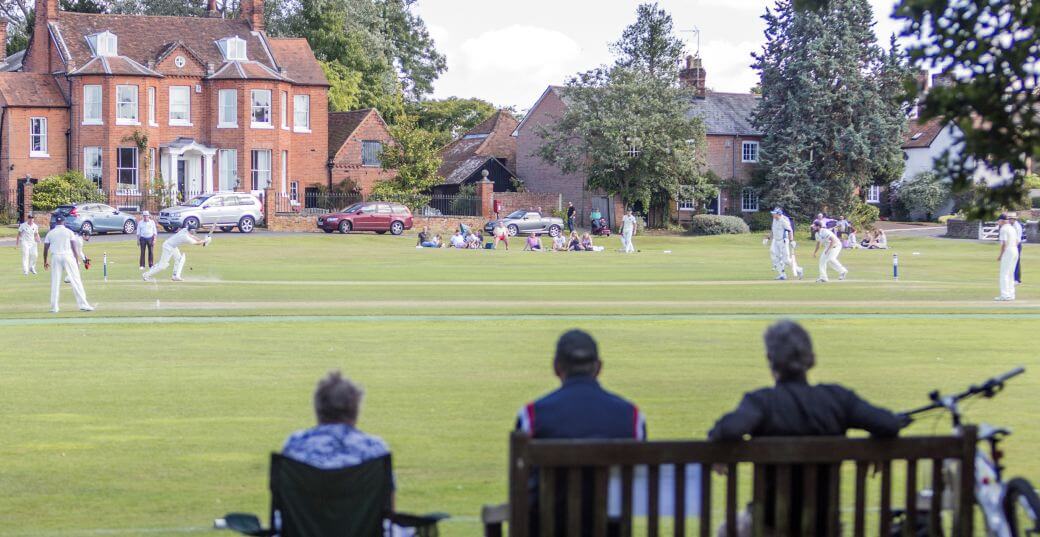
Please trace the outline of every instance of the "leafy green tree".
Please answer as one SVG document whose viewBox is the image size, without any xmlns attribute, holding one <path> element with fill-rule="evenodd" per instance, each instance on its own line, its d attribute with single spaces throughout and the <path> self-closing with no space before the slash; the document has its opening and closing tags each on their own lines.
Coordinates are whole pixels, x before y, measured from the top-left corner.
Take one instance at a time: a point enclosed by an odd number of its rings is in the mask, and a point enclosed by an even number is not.
<svg viewBox="0 0 1040 537">
<path fill-rule="evenodd" d="M 417 119 L 417 125 L 421 128 L 437 135 L 436 146 L 442 147 L 458 137 L 467 130 L 475 126 L 496 112 L 496 107 L 489 102 L 476 98 L 468 98 L 451 97 L 444 99 L 419 101 L 409 106 L 410 111 Z"/>
<path fill-rule="evenodd" d="M 388 128 L 396 143 L 384 146 L 380 159 L 382 168 L 397 173 L 393 179 L 379 182 L 374 186 L 372 194 L 373 199 L 399 201 L 416 210 L 429 203 L 429 192 L 432 187 L 440 183 L 442 178 L 436 173 L 442 162 L 439 153 L 439 148 L 435 143 L 436 135 L 418 127 L 415 118 L 408 116 L 402 116 L 397 123 Z"/>
<path fill-rule="evenodd" d="M 57 206 L 83 202 L 106 202 L 105 197 L 95 184 L 84 176 L 80 171 L 71 170 L 64 173 L 44 178 L 33 188 L 33 211 L 53 211 Z"/>
<path fill-rule="evenodd" d="M 410 6 L 418 0 L 381 0 L 384 36 L 386 40 L 388 53 L 400 75 L 402 88 L 411 99 L 417 100 L 433 91 L 433 82 L 447 69 L 446 57 L 437 51 L 423 19 L 411 12 Z"/>
<path fill-rule="evenodd" d="M 333 112 L 354 110 L 360 108 L 361 78 L 361 73 L 350 70 L 335 61 L 322 61 L 318 60 L 330 84 L 328 99 L 329 110 Z"/>
<path fill-rule="evenodd" d="M 983 190 L 966 212 L 973 217 L 985 218 L 1021 200 L 1025 189 L 1024 178 L 1030 163 L 1040 162 L 1040 46 L 1040 3 L 1034 0 L 952 1 L 946 0 L 901 0 L 893 14 L 907 23 L 902 34 L 912 40 L 907 52 L 913 62 L 936 68 L 956 82 L 932 88 L 924 98 L 922 119 L 939 118 L 956 126 L 961 131 L 954 136 L 958 152 L 937 158 L 941 172 L 952 177 L 952 189 L 959 194 L 973 192 L 974 174 L 979 162 L 1009 175 L 1012 179 L 1005 184 Z"/>
<path fill-rule="evenodd" d="M 924 213 L 930 221 L 932 217 L 950 197 L 950 186 L 949 182 L 941 178 L 935 172 L 923 172 L 898 184 L 895 192 L 896 196 L 908 212 Z"/>
<path fill-rule="evenodd" d="M 580 171 L 586 175 L 588 189 L 601 189 L 620 198 L 627 206 L 639 202 L 645 207 L 665 199 L 703 199 L 717 191 L 708 181 L 701 151 L 705 134 L 702 121 L 687 116 L 691 95 L 679 85 L 677 67 L 683 55 L 681 43 L 671 32 L 671 16 L 654 6 L 643 5 L 638 9 L 636 22 L 625 30 L 622 39 L 612 47 L 619 55 L 615 65 L 602 67 L 577 75 L 562 89 L 569 108 L 556 123 L 538 131 L 543 140 L 538 152 L 540 157 L 568 173 Z"/>
<path fill-rule="evenodd" d="M 766 10 L 766 43 L 761 53 L 755 54 L 755 67 L 761 75 L 762 99 L 752 121 L 764 133 L 761 161 L 765 203 L 782 206 L 802 218 L 823 209 L 836 213 L 847 212 L 856 204 L 858 191 L 871 184 L 886 184 L 900 177 L 903 167 L 901 147 L 905 127 L 901 82 L 909 74 L 897 47 L 886 53 L 876 42 L 872 12 L 866 0 L 832 0 L 820 10 L 796 11 L 791 0 L 779 0 L 775 9 Z"/>
</svg>

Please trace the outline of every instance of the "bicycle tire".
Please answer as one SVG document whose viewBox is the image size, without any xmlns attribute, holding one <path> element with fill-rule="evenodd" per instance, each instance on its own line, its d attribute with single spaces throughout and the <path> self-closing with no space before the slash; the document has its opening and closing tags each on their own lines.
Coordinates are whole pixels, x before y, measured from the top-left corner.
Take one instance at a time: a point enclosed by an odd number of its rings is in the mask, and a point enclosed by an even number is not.
<svg viewBox="0 0 1040 537">
<path fill-rule="evenodd" d="M 1024 534 L 1020 533 L 1019 506 L 1020 502 L 1024 502 L 1028 510 L 1025 514 L 1028 519 L 1031 527 L 1027 530 L 1032 534 L 1037 534 L 1040 530 L 1040 497 L 1029 481 L 1023 478 L 1017 477 L 1006 482 L 1003 503 L 1003 509 L 1010 533 L 1014 537 L 1018 537 Z"/>
</svg>

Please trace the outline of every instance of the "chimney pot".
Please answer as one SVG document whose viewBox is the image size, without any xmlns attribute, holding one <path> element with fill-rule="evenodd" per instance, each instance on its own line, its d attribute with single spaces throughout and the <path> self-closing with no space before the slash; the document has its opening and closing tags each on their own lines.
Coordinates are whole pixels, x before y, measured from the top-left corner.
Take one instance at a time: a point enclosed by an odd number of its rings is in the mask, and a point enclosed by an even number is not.
<svg viewBox="0 0 1040 537">
<path fill-rule="evenodd" d="M 28 49 L 23 60 L 24 70 L 28 72 L 47 73 L 51 72 L 50 63 L 50 36 L 48 28 L 48 24 L 51 19 L 55 18 L 58 12 L 58 0 L 35 0 L 35 16 Z"/>
<path fill-rule="evenodd" d="M 215 18 L 220 16 L 217 10 L 216 4 L 216 0 L 208 0 L 207 9 L 207 16 L 210 17 Z"/>
<path fill-rule="evenodd" d="M 264 11 L 263 0 L 241 0 L 241 18 L 250 23 L 252 30 L 256 31 L 260 31 L 264 30 Z"/>
<path fill-rule="evenodd" d="M 706 72 L 702 66 L 702 61 L 700 57 L 687 56 L 685 69 L 680 70 L 679 75 L 680 83 L 685 87 L 692 88 L 697 97 L 702 98 L 706 97 Z"/>
</svg>

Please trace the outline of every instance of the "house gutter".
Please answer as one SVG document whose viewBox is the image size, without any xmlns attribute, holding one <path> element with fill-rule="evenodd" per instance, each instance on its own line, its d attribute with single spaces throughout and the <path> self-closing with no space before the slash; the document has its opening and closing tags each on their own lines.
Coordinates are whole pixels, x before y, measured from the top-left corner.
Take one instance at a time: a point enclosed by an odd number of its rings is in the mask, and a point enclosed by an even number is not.
<svg viewBox="0 0 1040 537">
<path fill-rule="evenodd" d="M 68 117 L 69 124 L 66 133 L 66 169 L 72 169 L 72 156 L 73 152 L 72 143 L 72 132 L 75 113 L 73 109 L 72 91 L 73 91 L 71 78 L 69 78 L 67 72 L 65 75 L 68 87 L 69 110 Z"/>
<path fill-rule="evenodd" d="M 0 112 L 0 148 L 3 148 L 3 141 L 5 133 L 4 126 L 8 107 L 4 106 Z M 6 166 L 0 160 L 0 172 L 6 177 L 9 183 L 10 176 L 10 172 Z M 6 160 L 10 160 L 9 153 Z"/>
</svg>

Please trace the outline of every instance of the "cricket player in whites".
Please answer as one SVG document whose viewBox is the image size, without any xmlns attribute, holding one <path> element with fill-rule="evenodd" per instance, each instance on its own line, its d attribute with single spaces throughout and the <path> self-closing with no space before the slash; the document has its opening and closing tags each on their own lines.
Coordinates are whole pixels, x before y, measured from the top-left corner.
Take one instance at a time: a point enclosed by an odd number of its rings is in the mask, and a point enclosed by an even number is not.
<svg viewBox="0 0 1040 537">
<path fill-rule="evenodd" d="M 773 267 L 778 273 L 777 280 L 787 280 L 786 267 L 790 263 L 796 277 L 801 278 L 803 274 L 802 269 L 796 265 L 792 254 L 793 246 L 793 229 L 790 222 L 784 215 L 782 209 L 776 208 L 771 212 L 773 220 L 770 236 L 771 243 L 770 250 Z"/>
<path fill-rule="evenodd" d="M 58 215 L 55 219 L 56 226 L 44 237 L 44 268 L 51 271 L 51 313 L 59 313 L 59 294 L 62 281 L 63 273 L 68 273 L 71 286 L 78 305 L 81 311 L 91 311 L 95 309 L 87 302 L 78 267 L 79 261 L 81 256 L 73 232 L 64 226 L 64 216 Z M 52 268 L 48 260 L 49 254 L 53 254 L 54 267 Z"/>
<path fill-rule="evenodd" d="M 211 237 L 199 238 L 187 227 L 183 227 L 163 243 L 161 256 L 159 262 L 141 275 L 144 281 L 153 281 L 153 276 L 167 268 L 173 259 L 174 265 L 172 281 L 178 282 L 183 281 L 181 274 L 187 257 L 180 250 L 180 246 L 190 244 L 205 246 L 211 241 Z"/>
<path fill-rule="evenodd" d="M 38 226 L 34 222 L 32 213 L 27 214 L 24 222 L 19 225 L 16 240 L 16 246 L 20 248 L 22 259 L 23 275 L 33 274 L 37 274 L 36 265 L 38 254 L 38 243 L 42 242 L 38 232 Z"/>
<path fill-rule="evenodd" d="M 823 250 L 819 257 L 819 273 L 818 282 L 829 282 L 827 270 L 828 264 L 832 266 L 839 271 L 839 280 L 845 280 L 848 272 L 846 268 L 838 261 L 838 257 L 842 249 L 841 241 L 832 230 L 825 227 L 823 222 L 817 220 L 812 224 L 812 229 L 815 234 L 817 241 L 813 254 L 815 258 L 822 244 Z"/>
<path fill-rule="evenodd" d="M 1015 267 L 1019 259 L 1018 245 L 1020 237 L 1019 233 L 1011 223 L 1006 214 L 1001 214 L 998 219 L 999 229 L 998 239 L 1002 248 L 998 256 L 999 266 L 999 281 L 1000 295 L 993 300 L 999 301 L 1014 301 L 1016 291 L 1014 277 Z"/>
</svg>

